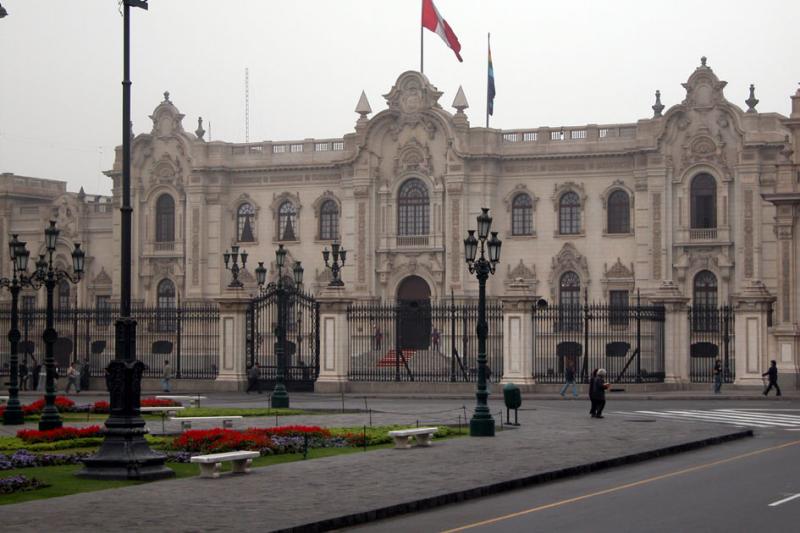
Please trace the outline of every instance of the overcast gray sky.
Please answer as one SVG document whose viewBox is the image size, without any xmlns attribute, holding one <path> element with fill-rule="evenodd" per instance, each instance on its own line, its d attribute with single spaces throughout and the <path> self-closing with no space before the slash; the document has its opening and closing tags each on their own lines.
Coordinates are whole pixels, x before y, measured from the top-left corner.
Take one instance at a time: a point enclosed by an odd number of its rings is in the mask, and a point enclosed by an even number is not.
<svg viewBox="0 0 800 533">
<path fill-rule="evenodd" d="M 486 34 L 490 31 L 497 90 L 492 126 L 505 129 L 629 122 L 650 116 L 654 90 L 660 89 L 666 107 L 680 102 L 685 94 L 681 86 L 704 56 L 720 78 L 728 81 L 726 98 L 743 107 L 750 83 L 756 83 L 759 111 L 789 114 L 790 98 L 800 80 L 800 49 L 797 45 L 798 0 L 553 1 L 527 0 L 434 0 L 460 40 L 464 62 L 460 64 L 438 36 L 425 30 L 425 74 L 444 94 L 440 102 L 448 109 L 460 84 L 472 107 L 467 111 L 473 126 L 484 125 L 486 82 Z M 185 117 L 184 128 L 193 132 L 199 115 L 215 140 L 245 141 L 244 68 L 250 71 L 250 141 L 337 137 L 352 131 L 357 116 L 353 111 L 362 88 L 376 113 L 385 107 L 383 98 L 401 72 L 419 68 L 420 0 L 150 0 L 150 10 L 132 10 L 133 131 L 140 133 L 152 129 L 148 117 L 166 90 Z M 83 185 L 88 193 L 110 193 L 110 181 L 100 173 L 112 165 L 113 147 L 121 142 L 122 23 L 117 0 L 0 0 L 10 15 L 0 21 L 0 172 L 67 180 L 71 191 Z"/>
</svg>

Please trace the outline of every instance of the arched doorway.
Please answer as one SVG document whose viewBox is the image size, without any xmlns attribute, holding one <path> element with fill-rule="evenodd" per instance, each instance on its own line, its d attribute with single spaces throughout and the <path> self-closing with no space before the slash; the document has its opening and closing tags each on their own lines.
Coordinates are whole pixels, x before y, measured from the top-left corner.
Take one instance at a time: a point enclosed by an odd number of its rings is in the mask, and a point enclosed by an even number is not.
<svg viewBox="0 0 800 533">
<path fill-rule="evenodd" d="M 424 279 L 418 276 L 408 276 L 400 283 L 397 290 L 398 314 L 398 332 L 400 336 L 399 342 L 403 349 L 429 349 L 431 336 L 431 308 L 430 304 L 431 292 L 429 285 Z"/>
</svg>

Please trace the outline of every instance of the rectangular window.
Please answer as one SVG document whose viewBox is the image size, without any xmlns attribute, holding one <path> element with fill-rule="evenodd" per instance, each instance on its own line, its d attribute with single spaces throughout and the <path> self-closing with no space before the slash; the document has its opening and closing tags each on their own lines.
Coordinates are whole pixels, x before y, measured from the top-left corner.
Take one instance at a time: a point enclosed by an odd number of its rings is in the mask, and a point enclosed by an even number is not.
<svg viewBox="0 0 800 533">
<path fill-rule="evenodd" d="M 329 144 L 325 142 L 321 143 L 316 143 L 315 146 L 315 151 L 319 152 L 328 151 L 329 149 Z"/>
<path fill-rule="evenodd" d="M 290 147 L 290 152 L 294 153 L 303 152 L 303 144 L 291 144 Z"/>
<path fill-rule="evenodd" d="M 629 292 L 626 290 L 613 290 L 609 292 L 609 300 L 610 304 L 609 309 L 609 323 L 612 325 L 625 325 L 628 323 L 629 311 Z"/>
<path fill-rule="evenodd" d="M 273 145 L 273 153 L 285 153 L 286 151 L 286 146 L 284 145 Z"/>
</svg>

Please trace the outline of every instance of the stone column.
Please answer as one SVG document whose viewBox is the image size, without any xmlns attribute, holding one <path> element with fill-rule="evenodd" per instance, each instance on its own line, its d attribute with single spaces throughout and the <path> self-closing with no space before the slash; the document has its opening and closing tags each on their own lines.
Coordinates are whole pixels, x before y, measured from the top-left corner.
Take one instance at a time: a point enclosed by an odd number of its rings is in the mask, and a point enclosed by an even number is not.
<svg viewBox="0 0 800 533">
<path fill-rule="evenodd" d="M 664 280 L 658 289 L 650 298 L 651 302 L 655 305 L 664 305 L 665 311 L 664 351 L 665 359 L 665 383 L 680 383 L 689 381 L 689 343 L 688 298 L 683 295 L 672 280 Z"/>
<path fill-rule="evenodd" d="M 503 304 L 503 373 L 501 383 L 513 383 L 517 385 L 529 385 L 534 383 L 532 372 L 533 368 L 532 353 L 533 339 L 532 316 L 532 307 L 539 298 L 530 294 L 528 283 L 513 283 L 509 289 L 507 295 L 500 298 Z"/>
<path fill-rule="evenodd" d="M 246 384 L 247 356 L 246 336 L 247 332 L 247 312 L 250 301 L 249 296 L 242 294 L 230 294 L 217 299 L 220 309 L 219 361 L 218 365 L 219 371 L 214 390 L 223 391 L 243 391 Z"/>
<path fill-rule="evenodd" d="M 320 372 L 315 385 L 315 392 L 345 392 L 347 387 L 350 357 L 347 309 L 353 300 L 346 296 L 345 287 L 326 287 L 317 298 L 320 308 L 319 332 L 320 344 Z"/>
<path fill-rule="evenodd" d="M 758 280 L 745 280 L 742 290 L 732 298 L 735 316 L 735 371 L 736 375 L 735 384 L 756 385 L 762 385 L 761 373 L 766 369 L 771 358 L 768 349 L 768 317 L 772 304 L 777 299 L 770 295 L 763 283 Z M 791 353 L 793 341 L 789 347 L 789 357 L 791 362 Z"/>
</svg>

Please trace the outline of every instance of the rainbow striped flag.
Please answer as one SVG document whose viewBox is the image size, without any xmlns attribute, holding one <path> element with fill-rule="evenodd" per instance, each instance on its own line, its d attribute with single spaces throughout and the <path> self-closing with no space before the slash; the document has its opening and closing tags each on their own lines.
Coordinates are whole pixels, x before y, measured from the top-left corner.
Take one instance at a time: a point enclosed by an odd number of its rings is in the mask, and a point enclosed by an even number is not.
<svg viewBox="0 0 800 533">
<path fill-rule="evenodd" d="M 488 115 L 493 115 L 494 99 L 496 94 L 492 58 L 490 45 L 489 43 L 488 50 L 488 69 L 487 92 L 487 111 Z"/>
</svg>

